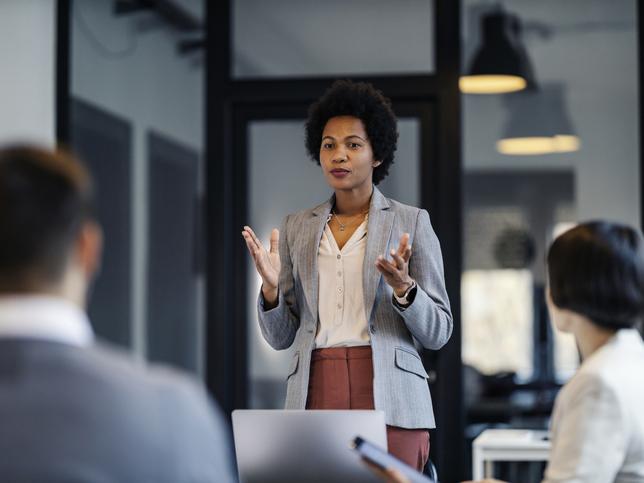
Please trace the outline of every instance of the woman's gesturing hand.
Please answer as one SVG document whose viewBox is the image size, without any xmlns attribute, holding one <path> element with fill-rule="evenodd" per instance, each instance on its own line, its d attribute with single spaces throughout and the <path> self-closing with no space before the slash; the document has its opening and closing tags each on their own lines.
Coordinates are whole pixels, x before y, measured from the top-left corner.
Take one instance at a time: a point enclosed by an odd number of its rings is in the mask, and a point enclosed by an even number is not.
<svg viewBox="0 0 644 483">
<path fill-rule="evenodd" d="M 376 261 L 376 267 L 382 274 L 385 280 L 393 289 L 398 297 L 402 297 L 407 290 L 414 283 L 409 274 L 409 260 L 411 256 L 411 246 L 409 243 L 410 234 L 405 233 L 401 236 L 398 249 L 390 252 L 392 259 L 391 261 L 380 255 Z"/>
<path fill-rule="evenodd" d="M 262 291 L 265 301 L 272 305 L 276 301 L 278 294 L 278 283 L 280 271 L 279 242 L 279 232 L 276 228 L 272 230 L 270 240 L 270 249 L 268 252 L 254 232 L 249 226 L 245 226 L 242 232 L 244 238 L 249 252 L 253 259 L 257 270 L 263 281 Z"/>
</svg>

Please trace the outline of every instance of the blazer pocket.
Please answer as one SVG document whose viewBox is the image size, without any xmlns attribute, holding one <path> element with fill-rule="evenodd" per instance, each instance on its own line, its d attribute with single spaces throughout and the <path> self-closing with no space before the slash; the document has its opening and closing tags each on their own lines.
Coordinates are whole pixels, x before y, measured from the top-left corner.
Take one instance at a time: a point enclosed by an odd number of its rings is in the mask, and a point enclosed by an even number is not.
<svg viewBox="0 0 644 483">
<path fill-rule="evenodd" d="M 429 378 L 419 356 L 406 349 L 400 348 L 395 348 L 395 365 L 401 370 L 415 374 L 425 379 Z"/>
<path fill-rule="evenodd" d="M 286 379 L 289 379 L 292 375 L 296 373 L 298 368 L 299 362 L 299 351 L 295 352 L 293 356 L 288 370 Z"/>
</svg>

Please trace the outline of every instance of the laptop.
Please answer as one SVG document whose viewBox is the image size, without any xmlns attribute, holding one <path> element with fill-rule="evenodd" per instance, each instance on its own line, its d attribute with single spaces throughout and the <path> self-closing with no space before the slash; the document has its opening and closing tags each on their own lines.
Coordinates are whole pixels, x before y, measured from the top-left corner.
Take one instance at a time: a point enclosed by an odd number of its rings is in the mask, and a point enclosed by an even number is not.
<svg viewBox="0 0 644 483">
<path fill-rule="evenodd" d="M 375 483 L 380 481 L 363 463 L 358 453 L 352 450 L 351 441 L 359 435 L 386 449 L 387 445 L 385 419 L 383 411 L 363 410 L 234 410 L 232 416 L 235 449 L 240 483 L 326 483 L 330 482 Z"/>
</svg>

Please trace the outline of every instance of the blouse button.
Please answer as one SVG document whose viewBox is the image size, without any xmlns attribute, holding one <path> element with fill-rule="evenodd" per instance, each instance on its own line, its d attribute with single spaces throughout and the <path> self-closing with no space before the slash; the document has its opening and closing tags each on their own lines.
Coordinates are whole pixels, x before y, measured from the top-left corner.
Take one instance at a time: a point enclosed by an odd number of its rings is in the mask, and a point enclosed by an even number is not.
<svg viewBox="0 0 644 483">
<path fill-rule="evenodd" d="M 338 261 L 339 260 L 341 259 L 341 255 L 339 253 L 337 256 Z"/>
</svg>

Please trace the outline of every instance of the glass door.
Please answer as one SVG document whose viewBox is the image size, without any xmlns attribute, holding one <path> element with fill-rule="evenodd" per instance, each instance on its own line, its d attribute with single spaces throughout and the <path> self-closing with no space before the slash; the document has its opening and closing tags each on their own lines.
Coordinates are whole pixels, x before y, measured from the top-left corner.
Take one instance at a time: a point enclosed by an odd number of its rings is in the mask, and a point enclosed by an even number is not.
<svg viewBox="0 0 644 483">
<path fill-rule="evenodd" d="M 304 148 L 304 118 L 291 119 L 257 119 L 248 121 L 245 132 L 247 147 L 248 216 L 247 221 L 267 247 L 271 229 L 279 227 L 284 216 L 319 204 L 329 198 L 332 192 L 326 183 L 317 164 L 309 159 Z M 247 384 L 247 403 L 250 408 L 267 409 L 282 408 L 285 400 L 287 367 L 292 355 L 292 349 L 277 352 L 267 344 L 261 335 L 257 319 L 256 302 L 261 284 L 261 280 L 250 257 L 246 257 L 247 286 L 246 297 L 247 340 L 246 347 L 248 375 Z M 395 160 L 389 175 L 378 187 L 385 196 L 416 206 L 420 205 L 420 186 L 418 173 L 422 164 L 420 139 L 423 128 L 419 117 L 400 117 L 398 126 L 400 135 Z"/>
</svg>

